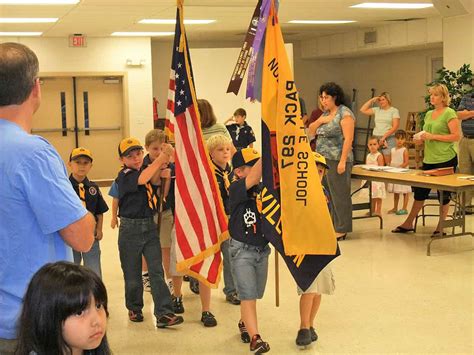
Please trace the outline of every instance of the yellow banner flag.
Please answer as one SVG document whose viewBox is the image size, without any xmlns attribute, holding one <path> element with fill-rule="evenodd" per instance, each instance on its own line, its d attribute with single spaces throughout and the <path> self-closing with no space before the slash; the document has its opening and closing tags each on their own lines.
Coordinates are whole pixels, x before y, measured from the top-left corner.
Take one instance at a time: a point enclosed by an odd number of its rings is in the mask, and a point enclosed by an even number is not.
<svg viewBox="0 0 474 355">
<path fill-rule="evenodd" d="M 313 155 L 306 135 L 301 117 L 299 98 L 285 48 L 281 30 L 272 0 L 272 6 L 266 32 L 264 59 L 262 74 L 262 118 L 270 133 L 272 157 L 272 171 L 263 171 L 263 174 L 273 174 L 274 187 L 280 189 L 282 239 L 286 255 L 335 255 L 337 245 L 335 233 Z"/>
</svg>

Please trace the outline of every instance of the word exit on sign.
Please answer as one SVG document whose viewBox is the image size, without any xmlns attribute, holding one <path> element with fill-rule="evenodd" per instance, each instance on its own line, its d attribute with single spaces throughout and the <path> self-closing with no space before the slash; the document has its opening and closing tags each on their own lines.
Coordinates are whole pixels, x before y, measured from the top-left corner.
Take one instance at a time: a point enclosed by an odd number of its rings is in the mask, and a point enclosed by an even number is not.
<svg viewBox="0 0 474 355">
<path fill-rule="evenodd" d="M 72 47 L 87 47 L 86 36 L 81 34 L 74 34 L 69 36 L 69 46 Z"/>
</svg>

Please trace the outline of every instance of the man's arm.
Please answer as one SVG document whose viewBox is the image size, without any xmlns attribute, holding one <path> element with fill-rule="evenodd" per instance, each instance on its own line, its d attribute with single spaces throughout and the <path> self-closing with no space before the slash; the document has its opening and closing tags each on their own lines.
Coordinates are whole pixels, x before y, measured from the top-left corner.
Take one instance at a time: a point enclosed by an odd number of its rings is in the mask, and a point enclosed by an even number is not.
<svg viewBox="0 0 474 355">
<path fill-rule="evenodd" d="M 95 219 L 91 213 L 87 213 L 84 217 L 69 225 L 59 231 L 59 233 L 64 241 L 72 248 L 77 251 L 82 252 L 88 252 L 90 249 L 94 241 Z"/>
<path fill-rule="evenodd" d="M 474 118 L 474 110 L 465 110 L 461 111 L 457 111 L 457 113 L 458 119 L 462 120 L 466 120 Z"/>
</svg>

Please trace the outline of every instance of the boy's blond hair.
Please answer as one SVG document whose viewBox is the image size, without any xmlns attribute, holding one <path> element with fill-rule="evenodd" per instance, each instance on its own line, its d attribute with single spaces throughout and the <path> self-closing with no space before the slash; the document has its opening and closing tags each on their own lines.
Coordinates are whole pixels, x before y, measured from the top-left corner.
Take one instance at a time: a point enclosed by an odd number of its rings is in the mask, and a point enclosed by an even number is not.
<svg viewBox="0 0 474 355">
<path fill-rule="evenodd" d="M 157 141 L 161 143 L 164 143 L 166 140 L 166 135 L 163 130 L 157 129 L 153 129 L 146 134 L 145 141 L 145 146 L 147 147 L 151 145 L 153 143 Z"/>
<path fill-rule="evenodd" d="M 217 134 L 212 136 L 207 140 L 207 144 L 208 152 L 210 153 L 215 150 L 218 146 L 225 145 L 229 145 L 229 147 L 232 143 L 232 140 L 225 136 L 220 134 Z"/>
</svg>

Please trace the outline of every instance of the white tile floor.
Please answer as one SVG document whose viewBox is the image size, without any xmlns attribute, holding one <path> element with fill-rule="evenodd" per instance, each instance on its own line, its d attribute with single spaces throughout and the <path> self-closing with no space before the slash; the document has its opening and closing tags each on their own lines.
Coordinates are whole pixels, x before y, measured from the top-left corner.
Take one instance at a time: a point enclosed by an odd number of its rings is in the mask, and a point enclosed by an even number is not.
<svg viewBox="0 0 474 355">
<path fill-rule="evenodd" d="M 400 223 L 405 217 L 384 214 L 384 230 L 380 230 L 377 218 L 354 221 L 354 232 L 340 244 L 342 255 L 332 263 L 336 281 L 336 293 L 332 296 L 324 296 L 316 324 L 319 339 L 306 353 L 383 354 L 393 353 L 414 354 L 474 354 L 474 296 L 473 237 L 465 237 L 438 241 L 433 244 L 431 257 L 426 256 L 426 247 L 437 219 L 429 219 L 426 227 L 420 227 L 418 234 L 393 234 L 389 231 Z M 145 293 L 144 323 L 130 323 L 124 304 L 123 278 L 118 257 L 117 231 L 109 228 L 110 214 L 105 215 L 104 238 L 101 244 L 103 273 L 109 296 L 109 310 L 108 337 L 114 354 L 243 354 L 249 352 L 248 344 L 241 343 L 238 333 L 239 306 L 227 305 L 221 287 L 213 292 L 212 310 L 219 322 L 216 328 L 204 328 L 200 322 L 200 298 L 189 291 L 188 284 L 184 284 L 185 323 L 178 327 L 160 330 L 155 328 L 150 293 Z M 259 325 L 261 334 L 271 345 L 271 354 L 298 354 L 302 351 L 295 346 L 295 339 L 299 324 L 298 299 L 294 283 L 280 258 L 280 307 L 275 307 L 274 254 L 272 254 L 265 298 L 258 302 Z M 391 197 L 384 201 L 384 213 L 392 207 Z M 468 216 L 468 230 L 473 230 L 473 217 Z M 102 189 L 105 197 L 109 189 Z"/>
</svg>

